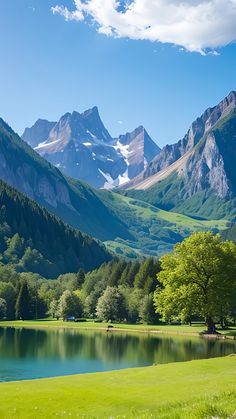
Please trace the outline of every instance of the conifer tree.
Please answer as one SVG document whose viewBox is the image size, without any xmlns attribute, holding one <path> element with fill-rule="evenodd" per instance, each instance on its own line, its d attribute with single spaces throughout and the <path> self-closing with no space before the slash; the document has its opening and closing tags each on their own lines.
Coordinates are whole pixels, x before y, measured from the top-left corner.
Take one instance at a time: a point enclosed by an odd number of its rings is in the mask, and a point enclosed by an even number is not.
<svg viewBox="0 0 236 419">
<path fill-rule="evenodd" d="M 16 319 L 20 320 L 27 320 L 31 318 L 31 311 L 30 296 L 27 283 L 26 281 L 23 281 L 20 287 L 19 293 L 17 297 L 15 309 L 16 309 Z"/>
</svg>

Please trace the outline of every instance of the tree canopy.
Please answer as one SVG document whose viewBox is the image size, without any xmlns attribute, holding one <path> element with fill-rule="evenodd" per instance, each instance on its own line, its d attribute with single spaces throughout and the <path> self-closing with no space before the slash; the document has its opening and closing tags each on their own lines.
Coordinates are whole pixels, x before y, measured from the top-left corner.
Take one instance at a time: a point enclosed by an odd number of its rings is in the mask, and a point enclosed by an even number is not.
<svg viewBox="0 0 236 419">
<path fill-rule="evenodd" d="M 236 293 L 236 245 L 231 241 L 222 242 L 219 235 L 214 235 L 210 232 L 199 232 L 194 233 L 180 244 L 175 246 L 173 253 L 165 255 L 161 259 L 161 271 L 158 275 L 158 280 L 160 284 L 154 295 L 157 312 L 161 313 L 165 320 L 169 320 L 178 318 L 185 320 L 192 315 L 199 315 L 205 319 L 209 333 L 215 333 L 215 323 L 219 318 L 229 315 L 235 303 Z"/>
</svg>

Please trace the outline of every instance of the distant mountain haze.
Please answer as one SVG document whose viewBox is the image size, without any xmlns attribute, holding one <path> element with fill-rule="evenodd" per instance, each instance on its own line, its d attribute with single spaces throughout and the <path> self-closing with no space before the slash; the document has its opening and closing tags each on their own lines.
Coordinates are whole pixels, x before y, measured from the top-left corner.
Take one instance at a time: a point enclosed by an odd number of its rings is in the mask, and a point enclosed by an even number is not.
<svg viewBox="0 0 236 419">
<path fill-rule="evenodd" d="M 102 188 L 109 189 L 114 187 L 118 187 L 140 174 L 160 151 L 159 147 L 149 136 L 144 127 L 140 126 L 131 133 L 128 133 L 117 138 L 112 138 L 101 120 L 97 107 L 95 107 L 80 114 L 79 112 L 67 113 L 56 123 L 39 119 L 31 128 L 26 128 L 21 138 L 34 148 L 38 153 L 68 176 L 84 181 L 96 188 Z"/>
</svg>

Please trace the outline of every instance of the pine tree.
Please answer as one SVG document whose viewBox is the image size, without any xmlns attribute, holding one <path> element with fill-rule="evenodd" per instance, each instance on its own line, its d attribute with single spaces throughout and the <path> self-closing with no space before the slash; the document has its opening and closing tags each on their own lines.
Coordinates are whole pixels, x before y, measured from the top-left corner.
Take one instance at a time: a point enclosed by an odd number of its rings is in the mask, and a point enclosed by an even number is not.
<svg viewBox="0 0 236 419">
<path fill-rule="evenodd" d="M 77 274 L 77 288 L 79 288 L 83 285 L 85 278 L 85 272 L 82 268 L 80 269 L 79 270 Z"/>
<path fill-rule="evenodd" d="M 21 285 L 18 296 L 16 302 L 15 311 L 16 309 L 16 319 L 27 320 L 31 318 L 31 311 L 30 296 L 27 283 L 25 280 Z"/>
</svg>

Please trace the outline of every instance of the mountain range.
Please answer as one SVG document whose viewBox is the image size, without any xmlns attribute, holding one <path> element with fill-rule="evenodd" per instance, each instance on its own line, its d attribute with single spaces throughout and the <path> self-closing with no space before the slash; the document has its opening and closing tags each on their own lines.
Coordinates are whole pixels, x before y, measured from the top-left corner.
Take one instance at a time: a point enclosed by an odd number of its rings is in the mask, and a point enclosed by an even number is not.
<svg viewBox="0 0 236 419">
<path fill-rule="evenodd" d="M 71 226 L 104 242 L 108 249 L 120 255 L 131 257 L 150 255 L 158 256 L 171 250 L 174 244 L 195 231 L 204 230 L 223 231 L 234 225 L 236 213 L 236 178 L 234 165 L 236 154 L 236 92 L 231 92 L 219 105 L 209 109 L 193 123 L 185 137 L 175 144 L 166 146 L 162 150 L 156 149 L 154 158 L 151 158 L 153 142 L 142 127 L 129 134 L 113 139 L 102 124 L 96 107 L 82 114 L 76 112 L 63 116 L 58 123 L 39 120 L 31 129 L 26 130 L 23 137 L 34 146 L 35 150 L 15 133 L 4 121 L 0 119 L 0 178 L 45 208 Z M 60 170 L 56 161 L 52 164 L 45 159 L 40 149 L 53 149 L 51 156 L 69 156 L 72 162 L 75 154 L 80 158 L 80 152 L 75 150 L 77 146 L 82 148 L 82 163 L 85 149 L 88 153 L 91 147 L 95 151 L 100 147 L 104 150 L 104 162 L 110 164 L 110 157 L 105 157 L 112 150 L 123 163 L 129 182 L 119 182 L 120 187 L 112 190 L 98 189 L 114 187 L 114 183 L 102 180 L 96 189 L 71 175 L 77 165 L 68 164 L 69 174 Z M 116 149 L 118 143 L 129 150 L 127 160 L 121 156 L 121 145 Z M 101 154 L 97 151 L 95 160 L 97 164 L 102 162 Z M 144 161 L 143 149 L 146 156 Z M 132 155 L 131 144 L 134 152 Z"/>
<path fill-rule="evenodd" d="M 26 128 L 21 138 L 32 147 L 43 157 L 58 168 L 68 176 L 81 180 L 96 188 L 104 188 L 109 189 L 114 187 L 118 187 L 140 174 L 160 151 L 159 147 L 150 137 L 143 126 L 139 127 L 132 132 L 124 135 L 120 135 L 119 138 L 112 138 L 101 120 L 97 107 L 94 107 L 82 113 L 77 112 L 67 113 L 62 116 L 58 122 L 50 122 L 46 120 L 39 119 L 31 128 Z"/>
</svg>

